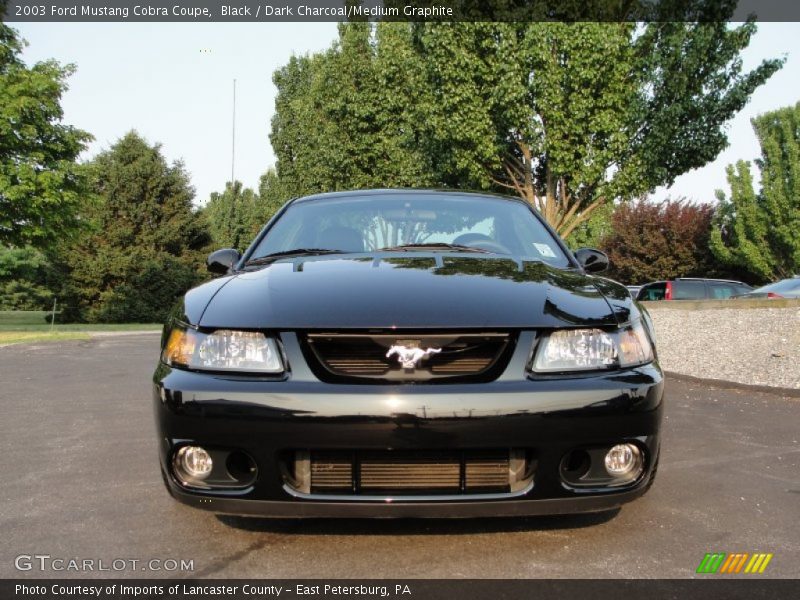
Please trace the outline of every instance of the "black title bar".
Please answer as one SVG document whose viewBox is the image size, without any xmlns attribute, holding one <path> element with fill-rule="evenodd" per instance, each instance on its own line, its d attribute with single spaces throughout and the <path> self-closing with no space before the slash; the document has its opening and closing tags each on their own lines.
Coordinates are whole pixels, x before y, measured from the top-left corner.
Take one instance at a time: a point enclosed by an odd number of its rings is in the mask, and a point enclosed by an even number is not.
<svg viewBox="0 0 800 600">
<path fill-rule="evenodd" d="M 718 600 L 782 600 L 796 597 L 798 581 L 755 578 L 728 578 L 710 576 L 697 580 L 465 580 L 344 580 L 300 580 L 218 579 L 196 580 L 140 579 L 96 579 L 0 580 L 0 597 L 4 600 L 84 600 L 88 598 L 100 600 L 275 600 L 340 600 L 347 599 L 370 600 L 487 599 L 564 600 L 572 598 L 591 598 L 595 600 L 663 600 Z"/>
<path fill-rule="evenodd" d="M 353 21 L 506 21 L 672 21 L 707 22 L 744 21 L 752 17 L 760 21 L 800 21 L 800 3 L 795 0 L 279 0 L 271 1 L 241 0 L 226 3 L 218 0 L 0 0 L 0 14 L 5 3 L 5 21 L 50 22 L 296 22 Z"/>
</svg>

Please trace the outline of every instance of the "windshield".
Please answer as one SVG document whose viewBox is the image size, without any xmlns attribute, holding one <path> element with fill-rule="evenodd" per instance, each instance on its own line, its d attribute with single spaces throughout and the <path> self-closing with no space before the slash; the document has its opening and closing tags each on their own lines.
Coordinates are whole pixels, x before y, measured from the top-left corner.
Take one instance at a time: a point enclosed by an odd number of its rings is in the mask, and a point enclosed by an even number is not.
<svg viewBox="0 0 800 600">
<path fill-rule="evenodd" d="M 783 292 L 784 293 L 794 291 L 800 291 L 800 278 L 793 278 L 779 281 L 756 289 L 754 292 L 759 293 L 766 293 L 770 292 L 779 293 Z"/>
<path fill-rule="evenodd" d="M 569 267 L 570 262 L 554 238 L 529 208 L 520 202 L 482 196 L 431 193 L 427 194 L 378 194 L 303 201 L 293 203 L 267 233 L 248 258 L 253 260 L 270 255 L 305 249 L 339 251 L 346 253 L 370 252 L 387 249 L 402 251 L 432 251 L 454 249 L 447 246 L 473 248 L 479 252 L 488 252 L 544 262 L 559 267 Z"/>
</svg>

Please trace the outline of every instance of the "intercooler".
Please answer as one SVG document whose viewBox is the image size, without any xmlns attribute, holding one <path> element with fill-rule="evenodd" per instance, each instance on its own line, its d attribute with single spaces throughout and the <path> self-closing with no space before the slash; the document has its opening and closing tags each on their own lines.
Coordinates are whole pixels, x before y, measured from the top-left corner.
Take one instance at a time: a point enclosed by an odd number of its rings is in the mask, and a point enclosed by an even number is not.
<svg viewBox="0 0 800 600">
<path fill-rule="evenodd" d="M 524 450 L 499 450 L 431 451 L 367 451 L 295 451 L 289 485 L 298 492 L 306 494 L 380 496 L 393 495 L 444 495 L 502 493 L 516 492 L 526 487 L 532 480 L 532 463 Z"/>
</svg>

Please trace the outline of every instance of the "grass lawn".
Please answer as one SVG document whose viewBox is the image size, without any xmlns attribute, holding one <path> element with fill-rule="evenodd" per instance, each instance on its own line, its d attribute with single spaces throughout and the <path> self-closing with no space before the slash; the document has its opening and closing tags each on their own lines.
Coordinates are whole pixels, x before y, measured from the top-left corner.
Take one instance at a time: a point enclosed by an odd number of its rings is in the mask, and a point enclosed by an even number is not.
<svg viewBox="0 0 800 600">
<path fill-rule="evenodd" d="M 88 333 L 79 331 L 63 332 L 56 332 L 52 333 L 48 332 L 28 331 L 0 331 L 0 346 L 8 344 L 55 341 L 72 340 L 82 340 L 89 339 Z"/>
<path fill-rule="evenodd" d="M 44 311 L 0 311 L 0 332 L 9 332 L 50 333 L 51 325 L 45 320 L 45 316 L 50 313 Z M 143 330 L 160 330 L 163 324 L 153 323 L 95 324 L 77 323 L 59 324 L 57 312 L 54 333 L 70 333 L 96 331 L 120 331 Z"/>
</svg>

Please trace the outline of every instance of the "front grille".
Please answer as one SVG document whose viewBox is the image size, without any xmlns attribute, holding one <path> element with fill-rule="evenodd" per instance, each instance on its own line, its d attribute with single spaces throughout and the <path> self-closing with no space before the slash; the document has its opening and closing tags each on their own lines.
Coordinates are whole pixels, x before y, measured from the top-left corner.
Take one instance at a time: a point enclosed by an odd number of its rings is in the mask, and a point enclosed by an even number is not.
<svg viewBox="0 0 800 600">
<path fill-rule="evenodd" d="M 369 496 L 390 495 L 416 495 L 498 493 L 516 492 L 525 487 L 532 479 L 532 463 L 523 450 L 500 450 L 432 451 L 299 451 L 294 453 L 294 463 L 286 482 L 297 491 L 312 494 L 362 495 Z"/>
<path fill-rule="evenodd" d="M 460 488 L 461 465 L 457 456 L 451 455 L 412 453 L 384 453 L 380 454 L 367 454 L 360 459 L 360 489 L 366 492 L 387 490 L 440 490 L 444 492 L 458 492 Z M 312 491 L 315 483 L 312 478 Z"/>
<path fill-rule="evenodd" d="M 353 462 L 348 456 L 327 455 L 315 455 L 310 464 L 312 485 L 321 490 L 346 490 L 352 487 Z"/>
<path fill-rule="evenodd" d="M 490 381 L 498 376 L 507 363 L 514 340 L 511 333 L 421 334 L 391 333 L 383 334 L 316 333 L 305 336 L 306 354 L 310 364 L 320 378 L 325 381 L 359 381 L 399 383 L 406 382 L 433 382 L 454 379 L 476 381 Z M 406 354 L 405 362 L 401 353 L 416 352 L 422 356 L 415 359 Z M 396 347 L 402 350 L 391 351 Z"/>
</svg>

